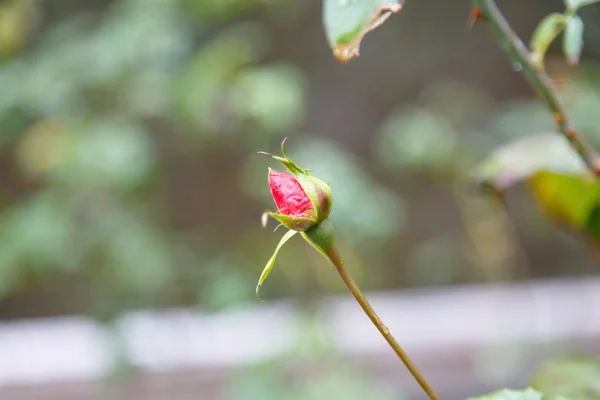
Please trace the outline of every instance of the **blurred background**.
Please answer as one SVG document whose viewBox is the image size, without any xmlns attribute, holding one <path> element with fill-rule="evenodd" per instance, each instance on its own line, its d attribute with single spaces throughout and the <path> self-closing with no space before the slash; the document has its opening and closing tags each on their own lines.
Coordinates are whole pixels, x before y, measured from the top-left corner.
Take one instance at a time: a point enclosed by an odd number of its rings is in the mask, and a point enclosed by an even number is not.
<svg viewBox="0 0 600 400">
<path fill-rule="evenodd" d="M 424 398 L 414 382 L 349 296 L 334 271 L 299 239 L 287 243 L 261 292 L 266 304 L 256 302 L 254 284 L 282 233 L 260 228 L 260 214 L 272 204 L 266 183 L 267 167 L 279 167 L 256 151 L 276 152 L 286 136 L 288 155 L 331 183 L 334 196 L 333 218 L 342 255 L 360 286 L 372 296 L 375 307 L 445 399 L 457 399 L 505 386 L 526 386 L 543 359 L 575 354 L 600 354 L 600 290 L 598 260 L 585 243 L 550 225 L 523 186 L 509 191 L 509 212 L 466 188 L 469 170 L 496 146 L 523 135 L 553 131 L 551 118 L 483 25 L 466 30 L 469 2 L 413 1 L 363 41 L 360 58 L 345 65 L 335 61 L 325 39 L 319 1 L 251 0 L 0 0 L 0 397 L 4 399 L 382 399 Z M 594 4 L 580 11 L 586 26 L 582 66 L 566 67 L 558 45 L 548 55 L 548 66 L 578 128 L 600 149 L 600 6 Z M 565 9 L 560 0 L 505 0 L 498 3 L 518 32 L 527 39 L 543 15 Z"/>
</svg>

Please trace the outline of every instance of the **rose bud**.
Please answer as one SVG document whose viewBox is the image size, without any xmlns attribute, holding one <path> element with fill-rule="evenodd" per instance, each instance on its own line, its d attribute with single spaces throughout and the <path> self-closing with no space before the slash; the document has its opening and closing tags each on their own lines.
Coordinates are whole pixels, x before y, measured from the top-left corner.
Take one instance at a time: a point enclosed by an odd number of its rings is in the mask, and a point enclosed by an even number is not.
<svg viewBox="0 0 600 400">
<path fill-rule="evenodd" d="M 331 210 L 332 200 L 331 191 L 328 184 L 310 174 L 307 170 L 302 169 L 285 155 L 282 142 L 282 151 L 284 158 L 267 154 L 282 163 L 289 172 L 280 172 L 269 168 L 268 181 L 272 196 L 277 207 L 278 213 L 267 211 L 266 215 L 274 218 L 287 228 L 297 231 L 305 231 L 317 225 L 327 219 Z"/>
<path fill-rule="evenodd" d="M 263 214 L 262 223 L 266 227 L 267 219 L 270 215 L 284 226 L 290 229 L 281 239 L 274 252 L 262 272 L 256 288 L 257 297 L 261 286 L 272 269 L 278 252 L 285 243 L 298 232 L 316 249 L 325 254 L 320 242 L 316 243 L 311 237 L 329 237 L 330 225 L 326 222 L 331 210 L 332 200 L 332 195 L 328 184 L 310 174 L 310 172 L 301 168 L 284 154 L 284 139 L 281 149 L 283 157 L 261 152 L 282 163 L 288 172 L 280 172 L 269 168 L 268 183 L 274 201 L 278 210 L 277 214 L 268 210 Z M 328 235 L 323 235 L 324 231 Z"/>
</svg>

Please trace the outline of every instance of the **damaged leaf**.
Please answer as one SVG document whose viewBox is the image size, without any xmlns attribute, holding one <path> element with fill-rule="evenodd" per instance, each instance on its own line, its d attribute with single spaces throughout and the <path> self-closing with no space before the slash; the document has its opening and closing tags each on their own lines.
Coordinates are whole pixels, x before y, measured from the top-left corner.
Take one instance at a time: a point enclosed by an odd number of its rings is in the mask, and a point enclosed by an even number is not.
<svg viewBox="0 0 600 400">
<path fill-rule="evenodd" d="M 365 35 L 379 26 L 394 13 L 399 12 L 404 4 L 404 0 L 324 0 L 323 7 L 323 14 L 324 24 L 329 44 L 335 57 L 342 62 L 348 62 L 353 58 L 359 56 L 359 50 L 361 42 Z"/>
</svg>

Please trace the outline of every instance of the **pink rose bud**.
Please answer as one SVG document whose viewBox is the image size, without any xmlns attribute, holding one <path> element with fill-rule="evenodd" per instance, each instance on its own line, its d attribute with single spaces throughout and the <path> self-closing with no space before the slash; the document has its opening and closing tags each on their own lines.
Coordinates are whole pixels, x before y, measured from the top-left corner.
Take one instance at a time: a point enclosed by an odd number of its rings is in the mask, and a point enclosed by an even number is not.
<svg viewBox="0 0 600 400">
<path fill-rule="evenodd" d="M 262 152 L 283 164 L 288 172 L 280 172 L 269 168 L 268 183 L 274 201 L 278 210 L 277 214 L 268 210 L 263 215 L 262 222 L 265 227 L 269 216 L 272 217 L 290 230 L 282 237 L 274 252 L 262 272 L 256 288 L 257 297 L 261 286 L 273 268 L 277 254 L 283 245 L 292 237 L 299 232 L 311 245 L 324 254 L 327 244 L 332 245 L 331 224 L 326 222 L 330 213 L 332 204 L 332 195 L 328 184 L 315 177 L 307 170 L 301 168 L 284 154 L 284 141 L 281 147 L 282 157 Z"/>
<path fill-rule="evenodd" d="M 278 209 L 278 214 L 267 211 L 267 215 L 272 217 L 288 228 L 297 231 L 305 231 L 317 225 L 327 219 L 331 210 L 332 198 L 331 192 L 328 184 L 310 174 L 307 170 L 302 169 L 285 155 L 282 144 L 283 157 L 267 154 L 282 163 L 289 172 L 280 172 L 269 168 L 268 181 L 272 196 Z"/>
</svg>

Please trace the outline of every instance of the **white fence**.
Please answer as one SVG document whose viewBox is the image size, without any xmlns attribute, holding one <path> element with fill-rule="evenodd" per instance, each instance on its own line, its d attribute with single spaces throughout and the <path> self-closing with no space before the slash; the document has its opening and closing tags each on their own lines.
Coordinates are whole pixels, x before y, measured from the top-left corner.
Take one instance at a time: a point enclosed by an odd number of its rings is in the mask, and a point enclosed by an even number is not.
<svg viewBox="0 0 600 400">
<path fill-rule="evenodd" d="M 251 363 L 297 349 L 302 315 L 287 301 L 273 301 L 243 307 L 223 313 L 209 314 L 187 309 L 136 312 L 121 316 L 116 325 L 121 341 L 114 341 L 115 334 L 93 320 L 81 317 L 56 318 L 0 323 L 0 388 L 89 383 L 100 380 L 111 370 L 119 354 L 117 342 L 129 361 L 144 372 L 165 374 L 185 370 L 222 370 Z M 530 349 L 549 343 L 579 343 L 585 351 L 600 352 L 600 278 L 542 281 L 530 283 L 411 290 L 391 293 L 369 293 L 368 297 L 388 327 L 407 351 L 434 380 L 452 390 L 459 380 L 474 379 L 492 385 L 521 381 L 523 368 L 540 354 Z M 320 304 L 316 326 L 323 340 L 346 354 L 374 360 L 401 375 L 402 367 L 350 295 L 324 299 Z M 489 351 L 496 352 L 493 368 L 481 368 Z"/>
</svg>

